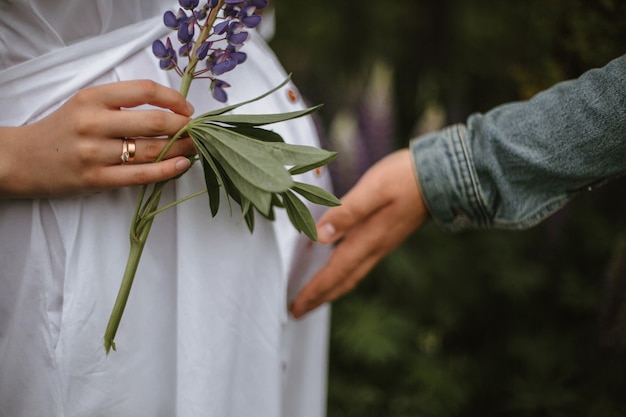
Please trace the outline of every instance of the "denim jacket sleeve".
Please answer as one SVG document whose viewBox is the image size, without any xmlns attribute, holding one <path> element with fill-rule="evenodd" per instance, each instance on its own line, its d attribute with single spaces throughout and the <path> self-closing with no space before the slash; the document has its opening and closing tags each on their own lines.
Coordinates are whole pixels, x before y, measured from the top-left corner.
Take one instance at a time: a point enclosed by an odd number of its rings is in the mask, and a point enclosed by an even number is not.
<svg viewBox="0 0 626 417">
<path fill-rule="evenodd" d="M 425 201 L 432 216 L 446 231 L 483 228 L 520 229 L 531 227 L 555 212 L 580 191 L 588 189 L 626 173 L 626 55 L 612 61 L 605 67 L 588 71 L 578 79 L 562 82 L 526 101 L 502 105 L 484 114 L 473 114 L 466 122 L 412 140 L 410 146 L 414 165 Z"/>
</svg>

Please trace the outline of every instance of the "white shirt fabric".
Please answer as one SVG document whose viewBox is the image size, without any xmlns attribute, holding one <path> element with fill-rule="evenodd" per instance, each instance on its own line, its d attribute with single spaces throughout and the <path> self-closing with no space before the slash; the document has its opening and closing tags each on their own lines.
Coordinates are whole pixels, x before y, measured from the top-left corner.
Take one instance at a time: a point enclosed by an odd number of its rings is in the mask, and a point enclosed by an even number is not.
<svg viewBox="0 0 626 417">
<path fill-rule="evenodd" d="M 117 293 L 128 254 L 129 223 L 139 194 L 134 187 L 94 195 L 57 199 L 0 201 L 0 417 L 206 417 L 317 417 L 324 416 L 329 309 L 325 306 L 297 323 L 286 312 L 287 302 L 325 260 L 329 250 L 296 233 L 281 209 L 274 223 L 258 218 L 254 234 L 250 234 L 237 209 L 223 204 L 216 218 L 211 217 L 206 196 L 200 196 L 157 216 L 141 261 L 127 307 L 116 338 L 117 351 L 105 356 L 102 337 Z M 149 48 L 154 39 L 169 34 L 160 21 L 164 11 L 178 6 L 170 0 L 0 0 L 0 126 L 16 126 L 35 121 L 52 111 L 82 87 L 115 81 L 147 78 L 178 89 L 180 79 L 174 72 L 161 71 Z M 246 100 L 268 91 L 286 78 L 285 72 L 260 37 L 254 33 L 244 48 L 249 60 L 223 78 L 234 86 L 228 90 L 231 104 Z M 315 128 L 309 117 L 272 126 L 290 143 L 318 145 Z M 304 107 L 301 99 L 291 100 L 288 87 L 239 111 L 249 113 L 293 111 Z M 202 169 L 197 163 L 183 178 L 167 186 L 162 204 L 204 189 Z M 196 81 L 189 96 L 198 114 L 218 106 L 203 81 Z M 329 188 L 327 171 L 304 173 L 298 180 Z M 315 217 L 325 208 L 310 206 Z"/>
</svg>

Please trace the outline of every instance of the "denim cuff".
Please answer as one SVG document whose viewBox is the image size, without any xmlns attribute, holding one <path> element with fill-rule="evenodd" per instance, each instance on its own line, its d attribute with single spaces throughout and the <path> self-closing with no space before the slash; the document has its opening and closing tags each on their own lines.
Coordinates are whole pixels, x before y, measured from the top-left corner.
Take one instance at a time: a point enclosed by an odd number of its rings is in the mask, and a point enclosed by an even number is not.
<svg viewBox="0 0 626 417">
<path fill-rule="evenodd" d="M 414 139 L 409 143 L 414 167 L 425 203 L 433 219 L 447 232 L 457 232 L 465 230 L 489 227 L 489 220 L 479 188 L 469 149 L 465 140 L 467 130 L 465 125 L 457 124 L 440 131 L 423 135 Z"/>
</svg>

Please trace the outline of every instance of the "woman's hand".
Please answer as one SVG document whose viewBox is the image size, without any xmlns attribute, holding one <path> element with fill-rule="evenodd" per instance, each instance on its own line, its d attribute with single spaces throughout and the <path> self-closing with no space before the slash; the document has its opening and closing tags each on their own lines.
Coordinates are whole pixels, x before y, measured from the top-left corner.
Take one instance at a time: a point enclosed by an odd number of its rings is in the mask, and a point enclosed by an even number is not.
<svg viewBox="0 0 626 417">
<path fill-rule="evenodd" d="M 291 314 L 298 318 L 325 302 L 331 301 L 352 290 L 363 277 L 386 255 L 396 248 L 428 218 L 428 213 L 416 180 L 409 150 L 405 149 L 394 153 L 380 161 L 367 171 L 357 184 L 342 200 L 342 205 L 328 210 L 318 221 L 318 241 L 328 244 L 339 241 L 325 266 L 319 270 L 298 295 L 290 307 Z"/>
<path fill-rule="evenodd" d="M 186 125 L 194 110 L 181 94 L 174 90 L 147 80 L 120 82 L 88 88 L 77 93 L 56 111 L 38 122 L 20 127 L 0 128 L 0 198 L 26 198 L 49 197 L 94 193 L 113 188 L 151 183 L 174 177 L 190 167 L 187 157 L 196 154 L 191 138 L 179 139 L 167 153 L 164 160 L 158 163 L 152 163 L 168 142 L 162 138 L 173 135 Z M 122 164 L 121 157 L 124 138 L 134 139 L 136 146 L 134 163 Z M 157 108 L 145 110 L 129 110 L 143 104 L 150 104 Z"/>
</svg>

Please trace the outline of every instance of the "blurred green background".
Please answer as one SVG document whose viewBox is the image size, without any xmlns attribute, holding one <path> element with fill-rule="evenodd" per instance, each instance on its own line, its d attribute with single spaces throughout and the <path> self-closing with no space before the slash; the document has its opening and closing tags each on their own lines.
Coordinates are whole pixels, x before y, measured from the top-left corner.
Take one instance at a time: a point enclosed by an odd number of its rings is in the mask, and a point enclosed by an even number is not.
<svg viewBox="0 0 626 417">
<path fill-rule="evenodd" d="M 626 180 L 620 180 L 583 194 L 556 215 L 532 230 L 521 232 L 488 231 L 449 235 L 431 224 L 419 231 L 375 269 L 354 292 L 333 304 L 328 417 L 407 416 L 567 416 L 626 417 Z M 559 81 L 579 76 L 585 70 L 603 65 L 626 52 L 626 0 L 411 0 L 342 2 L 334 0 L 278 0 L 276 4 L 276 33 L 271 44 L 305 97 L 312 103 L 326 103 L 317 118 L 325 145 L 342 153 L 332 166 L 337 194 L 342 194 L 370 164 L 418 134 L 466 119 L 472 112 L 482 112 L 507 101 L 525 99 Z"/>
</svg>

